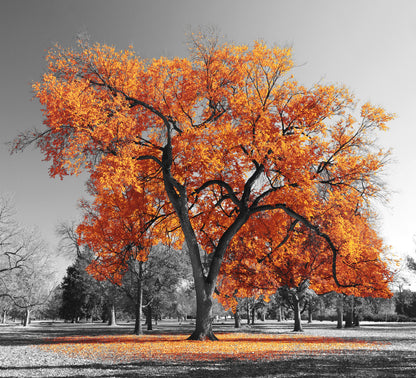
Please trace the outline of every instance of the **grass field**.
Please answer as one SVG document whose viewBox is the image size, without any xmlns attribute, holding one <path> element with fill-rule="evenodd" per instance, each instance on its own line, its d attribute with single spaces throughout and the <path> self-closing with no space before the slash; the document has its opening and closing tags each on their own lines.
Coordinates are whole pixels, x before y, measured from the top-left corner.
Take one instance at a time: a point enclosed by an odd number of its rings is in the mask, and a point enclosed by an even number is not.
<svg viewBox="0 0 416 378">
<path fill-rule="evenodd" d="M 216 377 L 403 377 L 416 377 L 416 323 L 364 323 L 358 328 L 337 330 L 334 323 L 320 322 L 305 324 L 303 333 L 292 333 L 292 323 L 260 322 L 254 326 L 235 330 L 232 323 L 216 323 L 214 328 L 220 341 L 216 342 L 198 342 L 185 340 L 192 330 L 193 324 L 179 325 L 175 322 L 164 321 L 142 336 L 132 335 L 132 325 L 127 324 L 111 327 L 101 324 L 73 324 L 37 322 L 26 328 L 20 326 L 0 325 L 0 377 Z"/>
</svg>

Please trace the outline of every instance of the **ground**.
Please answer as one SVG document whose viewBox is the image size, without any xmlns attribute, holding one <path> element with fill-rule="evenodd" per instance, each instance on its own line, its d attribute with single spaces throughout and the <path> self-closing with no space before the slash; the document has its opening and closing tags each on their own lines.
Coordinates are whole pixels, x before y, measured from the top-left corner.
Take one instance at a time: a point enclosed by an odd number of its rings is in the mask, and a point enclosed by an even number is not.
<svg viewBox="0 0 416 378">
<path fill-rule="evenodd" d="M 127 324 L 111 327 L 101 324 L 71 324 L 44 322 L 33 322 L 31 326 L 26 328 L 16 325 L 0 325 L 0 377 L 203 377 L 367 377 L 413 377 L 416 373 L 416 323 L 364 323 L 358 328 L 337 330 L 332 322 L 315 322 L 304 326 L 305 332 L 299 334 L 291 332 L 292 323 L 260 322 L 256 325 L 235 330 L 232 322 L 216 323 L 214 327 L 220 342 L 205 342 L 185 341 L 194 326 L 189 323 L 183 324 L 164 320 L 143 336 L 132 336 L 133 324 Z"/>
</svg>

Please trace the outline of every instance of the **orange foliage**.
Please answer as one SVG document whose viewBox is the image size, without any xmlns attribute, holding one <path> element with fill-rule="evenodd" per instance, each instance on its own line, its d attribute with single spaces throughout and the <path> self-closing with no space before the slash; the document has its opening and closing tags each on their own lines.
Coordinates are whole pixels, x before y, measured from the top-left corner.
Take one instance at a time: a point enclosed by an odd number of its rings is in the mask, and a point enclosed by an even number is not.
<svg viewBox="0 0 416 378">
<path fill-rule="evenodd" d="M 32 86 L 43 108 L 45 131 L 23 134 L 16 140 L 15 148 L 19 149 L 35 140 L 50 164 L 50 175 L 61 177 L 88 169 L 98 198 L 92 208 L 98 227 L 102 219 L 112 220 L 105 225 L 117 241 L 100 256 L 117 265 L 122 262 L 110 252 L 111 248 L 121 250 L 126 242 L 148 246 L 155 242 L 142 228 L 159 212 L 165 216 L 173 214 L 171 225 L 152 223 L 151 231 L 155 240 L 164 238 L 168 230 L 173 240 L 186 241 L 192 264 L 199 303 L 213 294 L 220 268 L 226 276 L 239 261 L 250 260 L 250 270 L 279 285 L 285 280 L 274 276 L 288 260 L 294 270 L 291 274 L 296 282 L 298 275 L 310 275 L 311 259 L 322 261 L 310 279 L 315 290 L 321 292 L 344 287 L 354 293 L 357 283 L 366 288 L 364 295 L 372 295 L 372 286 L 379 278 L 384 285 L 389 278 L 381 256 L 385 249 L 372 224 L 371 202 L 383 189 L 378 179 L 386 162 L 387 153 L 376 148 L 373 142 L 375 132 L 385 130 L 393 115 L 367 103 L 361 106 L 361 113 L 353 110 L 360 104 L 344 86 L 318 84 L 309 89 L 301 85 L 289 74 L 293 65 L 290 48 L 268 47 L 260 40 L 251 46 L 227 44 L 194 36 L 190 58 L 163 58 L 147 60 L 136 55 L 133 50 L 116 51 L 112 46 L 83 44 L 77 49 L 54 48 L 47 55 L 48 69 L 41 80 Z M 293 221 L 298 223 L 285 248 L 271 255 L 277 261 L 263 260 L 270 266 L 260 267 L 258 263 L 272 246 L 284 238 Z M 83 237 L 96 250 L 101 251 L 98 229 L 95 236 L 80 228 Z M 200 259 L 200 249 L 212 254 L 209 266 L 204 266 Z M 125 224 L 143 239 L 126 240 Z M 306 228 L 315 234 L 316 250 L 307 247 L 310 240 Z M 85 222 L 93 234 L 95 220 L 87 217 Z M 255 222 L 262 213 L 265 227 Z M 239 248 L 240 238 L 244 238 L 244 248 Z"/>
<path fill-rule="evenodd" d="M 225 333 L 219 335 L 220 342 L 214 343 L 209 341 L 201 342 L 184 340 L 182 335 L 166 335 L 158 336 L 148 335 L 136 336 L 132 335 L 99 337 L 95 336 L 85 337 L 60 337 L 48 340 L 40 346 L 44 350 L 67 355 L 74 358 L 84 358 L 97 361 L 116 363 L 150 360 L 175 361 L 212 361 L 228 359 L 249 360 L 266 360 L 282 358 L 289 356 L 317 354 L 337 354 L 347 350 L 349 354 L 353 351 L 379 350 L 383 346 L 379 343 L 359 340 L 328 337 L 319 337 L 303 335 L 286 335 Z"/>
<path fill-rule="evenodd" d="M 176 227 L 175 219 L 163 212 L 169 206 L 157 198 L 148 196 L 144 188 L 130 186 L 114 187 L 106 179 L 106 187 L 97 185 L 97 180 L 90 180 L 89 189 L 94 196 L 92 205 L 86 201 L 81 201 L 81 207 L 84 213 L 84 219 L 77 229 L 79 237 L 78 242 L 87 246 L 95 253 L 96 257 L 87 268 L 87 271 L 99 280 L 108 280 L 119 285 L 124 275 L 127 271 L 131 260 L 135 260 L 143 262 L 147 261 L 152 246 L 162 242 L 169 242 L 166 227 Z"/>
<path fill-rule="evenodd" d="M 226 308 L 235 308 L 238 298 L 262 296 L 266 299 L 276 292 L 277 287 L 299 288 L 304 282 L 319 295 L 333 291 L 361 297 L 388 297 L 392 296 L 389 286 L 393 278 L 386 261 L 379 258 L 380 251 L 383 251 L 383 243 L 374 230 L 359 216 L 354 216 L 351 221 L 355 226 L 349 233 L 333 241 L 337 243 L 338 255 L 335 265 L 333 254 L 323 239 L 316 236 L 312 231 L 301 224 L 293 222 L 288 216 L 285 222 L 278 223 L 261 217 L 253 218 L 240 232 L 231 244 L 221 271 L 219 282 L 219 299 Z M 345 214 L 339 218 L 340 224 L 336 224 L 334 220 L 330 227 L 342 227 L 347 222 Z M 333 269 L 336 269 L 338 281 L 344 286 L 338 286 L 334 280 Z M 250 238 L 243 233 L 253 234 L 255 229 L 257 230 L 255 238 Z"/>
</svg>

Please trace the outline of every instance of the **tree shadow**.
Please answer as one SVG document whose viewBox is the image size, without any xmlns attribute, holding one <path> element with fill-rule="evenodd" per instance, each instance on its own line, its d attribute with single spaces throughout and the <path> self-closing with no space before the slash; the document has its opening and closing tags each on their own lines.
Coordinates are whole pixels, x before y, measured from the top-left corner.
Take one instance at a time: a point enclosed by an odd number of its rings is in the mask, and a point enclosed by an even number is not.
<svg viewBox="0 0 416 378">
<path fill-rule="evenodd" d="M 286 358 L 270 361 L 241 361 L 235 360 L 207 361 L 184 361 L 174 362 L 152 361 L 112 364 L 93 363 L 89 364 L 48 366 L 44 365 L 32 367 L 18 367 L 0 368 L 0 372 L 21 376 L 24 373 L 34 377 L 41 369 L 45 376 L 53 376 L 55 369 L 59 370 L 59 376 L 75 378 L 89 376 L 90 372 L 94 370 L 94 376 L 107 377 L 182 377 L 263 377 L 267 376 L 296 377 L 303 375 L 310 377 L 354 376 L 379 377 L 413 377 L 416 360 L 416 355 L 399 356 L 399 353 L 388 354 L 377 352 L 363 354 L 355 353 L 344 355 L 322 355 Z"/>
<path fill-rule="evenodd" d="M 78 337 L 80 342 L 83 337 L 104 337 L 133 335 L 134 324 L 124 324 L 119 326 L 111 327 L 105 324 L 100 324 L 76 323 L 78 324 L 65 323 L 39 322 L 26 327 L 15 325 L 0 326 L 0 346 L 15 346 L 19 345 L 23 346 L 44 344 L 53 342 L 53 338 Z M 184 339 L 191 334 L 193 328 L 190 326 L 184 326 L 180 328 L 159 327 L 151 331 L 144 330 L 143 335 L 184 335 Z"/>
</svg>

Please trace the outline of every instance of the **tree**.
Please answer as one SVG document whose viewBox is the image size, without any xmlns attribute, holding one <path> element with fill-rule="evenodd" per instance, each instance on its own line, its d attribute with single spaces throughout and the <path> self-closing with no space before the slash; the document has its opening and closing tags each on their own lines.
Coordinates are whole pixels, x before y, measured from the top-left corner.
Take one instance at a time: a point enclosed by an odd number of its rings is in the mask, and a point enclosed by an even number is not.
<svg viewBox="0 0 416 378">
<path fill-rule="evenodd" d="M 55 320 L 60 318 L 60 310 L 62 307 L 62 300 L 63 296 L 62 291 L 62 287 L 61 285 L 57 285 L 52 291 L 48 299 L 48 300 L 42 308 L 42 313 L 44 317 L 48 319 Z"/>
<path fill-rule="evenodd" d="M 8 313 L 12 307 L 13 303 L 11 299 L 9 297 L 5 296 L 0 296 L 0 309 L 1 323 L 4 324 L 7 322 L 7 317 Z"/>
<path fill-rule="evenodd" d="M 359 232 L 356 236 L 357 245 L 351 250 L 345 249 L 338 265 L 338 277 L 349 283 L 345 288 L 337 286 L 331 273 L 333 257 L 328 246 L 309 229 L 298 222 L 287 219 L 287 223 L 278 223 L 258 216 L 246 224 L 230 244 L 228 255 L 220 273 L 219 288 L 221 301 L 228 307 L 234 307 L 236 298 L 265 296 L 267 298 L 279 288 L 283 296 L 294 312 L 295 323 L 294 331 L 302 331 L 301 320 L 301 313 L 312 300 L 312 293 L 323 294 L 334 291 L 355 295 L 385 297 L 391 296 L 389 284 L 393 278 L 386 263 L 376 257 L 383 248 L 381 240 L 368 225 L 361 225 L 361 216 L 355 216 L 353 221 Z M 338 237 L 338 245 L 350 242 L 353 235 Z M 248 235 L 255 233 L 256 237 L 249 241 Z M 330 213 L 327 212 L 325 222 L 330 220 Z M 284 239 L 279 235 L 285 235 Z"/>
<path fill-rule="evenodd" d="M 10 296 L 11 295 L 6 289 L 7 279 L 12 272 L 21 269 L 29 258 L 31 254 L 30 248 L 27 248 L 28 243 L 28 239 L 23 236 L 23 232 L 21 228 L 14 219 L 14 209 L 11 199 L 6 196 L 1 196 L 0 199 L 0 297 Z"/>
<path fill-rule="evenodd" d="M 99 283 L 84 270 L 88 264 L 85 259 L 78 257 L 74 264 L 73 264 L 67 268 L 67 272 L 61 284 L 62 294 L 62 305 L 60 309 L 60 314 L 61 318 L 74 322 L 78 322 L 83 318 L 93 320 L 94 316 L 97 317 L 100 312 L 101 314 L 102 300 L 102 295 Z"/>
<path fill-rule="evenodd" d="M 267 212 L 271 217 L 279 219 L 289 217 L 309 228 L 327 244 L 333 255 L 332 274 L 336 285 L 349 286 L 352 281 L 338 278 L 337 264 L 347 247 L 352 252 L 357 241 L 352 237 L 349 245 L 338 245 L 339 232 L 354 235 L 355 225 L 345 218 L 344 213 L 359 212 L 366 218 L 363 208 L 382 188 L 376 178 L 386 163 L 385 153 L 374 147 L 373 136 L 376 131 L 386 129 L 386 122 L 393 118 L 382 109 L 364 103 L 359 113 L 353 110 L 359 104 L 346 88 L 329 85 L 316 85 L 309 89 L 298 84 L 288 73 L 293 66 L 290 49 L 268 47 L 262 42 L 255 42 L 252 47 L 222 43 L 215 37 L 191 35 L 190 58 L 162 58 L 149 61 L 136 56 L 132 50 L 118 51 L 111 47 L 81 41 L 77 49 L 55 47 L 47 56 L 48 68 L 42 79 L 33 85 L 35 97 L 42 103 L 45 129 L 30 131 L 19 136 L 11 147 L 14 151 L 35 142 L 51 163 L 50 175 L 63 177 L 87 169 L 92 176 L 98 174 L 103 188 L 116 184 L 131 185 L 162 201 L 165 216 L 173 213 L 183 235 L 176 233 L 177 240 L 185 239 L 193 271 L 197 304 L 197 320 L 191 339 L 216 339 L 211 324 L 212 297 L 228 246 L 238 232 L 254 215 Z M 314 221 L 324 216 L 336 204 L 340 212 L 328 223 Z M 211 255 L 209 266 L 204 266 L 200 256 L 201 249 Z M 144 208 L 138 204 L 136 210 L 140 211 Z"/>
<path fill-rule="evenodd" d="M 47 301 L 52 290 L 55 284 L 54 280 L 53 261 L 46 245 L 44 241 L 38 237 L 37 231 L 27 232 L 20 233 L 19 238 L 20 252 L 25 258 L 24 262 L 16 269 L 10 270 L 7 275 L 2 280 L 2 285 L 9 298 L 11 299 L 14 307 L 18 309 L 22 316 L 24 326 L 29 325 L 31 313 L 35 310 L 39 310 Z"/>
<path fill-rule="evenodd" d="M 145 297 L 144 310 L 146 317 L 147 329 L 150 330 L 152 326 L 152 315 L 155 310 L 164 303 L 168 302 L 172 300 L 177 301 L 177 291 L 183 284 L 191 279 L 191 272 L 188 264 L 185 264 L 184 256 L 185 252 L 176 250 L 169 251 L 169 247 L 161 245 L 153 246 L 148 259 L 144 264 L 143 280 L 144 282 L 144 299 Z"/>
<path fill-rule="evenodd" d="M 13 307 L 19 312 L 23 313 L 23 323 L 25 326 L 29 324 L 31 311 L 39 308 L 45 303 L 52 288 L 54 272 L 50 267 L 54 265 L 45 242 L 39 236 L 36 230 L 25 230 L 14 220 L 14 211 L 11 199 L 3 195 L 0 199 L 0 298 L 9 299 L 2 302 L 8 305 L 3 308 L 3 319 L 5 319 L 7 310 Z"/>
<path fill-rule="evenodd" d="M 160 211 L 164 206 L 153 202 L 142 188 L 137 189 L 131 186 L 113 187 L 102 188 L 98 183 L 97 177 L 93 177 L 89 183 L 89 190 L 95 197 L 93 204 L 83 201 L 81 205 L 84 212 L 84 220 L 77 228 L 77 243 L 85 245 L 95 253 L 96 257 L 87 268 L 88 272 L 101 281 L 106 280 L 121 288 L 135 305 L 135 334 L 142 334 L 141 317 L 143 306 L 143 293 L 145 283 L 149 284 L 151 279 L 155 278 L 159 289 L 164 285 L 157 278 L 154 261 L 159 260 L 159 274 L 168 263 L 172 264 L 175 257 L 172 255 L 157 259 L 157 254 L 158 246 L 153 245 L 160 240 L 154 230 L 154 224 L 165 221 L 166 216 Z M 148 327 L 151 327 L 151 304 L 153 300 L 153 294 L 147 289 L 147 310 L 149 317 L 147 321 Z M 136 206 L 140 206 L 143 211 L 130 211 Z M 178 269 L 177 273 L 170 276 L 175 277 L 183 271 Z M 152 258 L 149 263 L 149 254 L 153 251 Z M 123 280 L 127 274 L 127 280 Z"/>
</svg>

